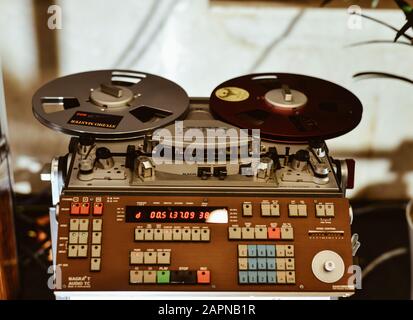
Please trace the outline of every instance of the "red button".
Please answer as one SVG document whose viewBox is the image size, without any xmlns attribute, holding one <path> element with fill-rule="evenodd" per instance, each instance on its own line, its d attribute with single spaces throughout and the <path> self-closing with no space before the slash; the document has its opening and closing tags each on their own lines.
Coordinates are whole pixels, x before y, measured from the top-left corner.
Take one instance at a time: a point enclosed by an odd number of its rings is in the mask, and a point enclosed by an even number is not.
<svg viewBox="0 0 413 320">
<path fill-rule="evenodd" d="M 76 215 L 80 213 L 80 203 L 76 202 L 75 202 L 71 204 L 71 209 L 70 214 Z"/>
<path fill-rule="evenodd" d="M 279 228 L 272 227 L 268 227 L 268 238 L 271 239 L 281 239 L 281 229 Z"/>
<path fill-rule="evenodd" d="M 210 271 L 208 270 L 198 270 L 197 273 L 197 282 L 201 284 L 209 284 L 210 282 Z"/>
<path fill-rule="evenodd" d="M 83 215 L 88 215 L 89 213 L 89 208 L 90 204 L 88 203 L 82 203 L 80 209 L 80 214 Z"/>
<path fill-rule="evenodd" d="M 93 215 L 102 215 L 103 211 L 103 203 L 99 202 L 95 202 L 94 204 L 93 211 Z"/>
</svg>

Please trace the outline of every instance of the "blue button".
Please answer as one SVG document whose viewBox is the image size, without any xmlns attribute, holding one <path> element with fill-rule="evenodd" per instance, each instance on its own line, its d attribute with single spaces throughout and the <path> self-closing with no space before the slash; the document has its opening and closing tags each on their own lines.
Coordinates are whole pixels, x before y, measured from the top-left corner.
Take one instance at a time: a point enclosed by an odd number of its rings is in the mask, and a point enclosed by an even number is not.
<svg viewBox="0 0 413 320">
<path fill-rule="evenodd" d="M 264 271 L 259 271 L 258 274 L 258 283 L 267 283 L 267 273 Z"/>
<path fill-rule="evenodd" d="M 253 283 L 257 283 L 257 272 L 255 271 L 248 271 L 248 281 L 250 284 Z"/>
<path fill-rule="evenodd" d="M 267 257 L 275 257 L 275 251 L 276 253 L 275 246 L 276 245 L 266 245 L 266 253 Z"/>
<path fill-rule="evenodd" d="M 248 272 L 246 271 L 239 271 L 239 283 L 242 284 L 247 284 L 248 282 Z"/>
<path fill-rule="evenodd" d="M 256 270 L 257 268 L 257 259 L 255 258 L 248 258 L 248 269 L 251 270 Z"/>
<path fill-rule="evenodd" d="M 275 284 L 276 282 L 276 272 L 274 271 L 267 271 L 267 282 L 270 283 Z"/>
<path fill-rule="evenodd" d="M 265 258 L 258 258 L 257 261 L 258 266 L 258 270 L 266 270 L 267 268 L 267 259 Z"/>
<path fill-rule="evenodd" d="M 248 245 L 248 256 L 253 257 L 257 256 L 256 255 L 257 250 L 257 246 L 255 245 Z"/>
<path fill-rule="evenodd" d="M 257 250 L 259 258 L 260 257 L 266 257 L 266 245 L 257 245 Z"/>
<path fill-rule="evenodd" d="M 267 261 L 267 269 L 270 270 L 276 270 L 276 262 L 275 258 L 267 258 L 266 261 L 267 259 L 266 263 Z"/>
</svg>

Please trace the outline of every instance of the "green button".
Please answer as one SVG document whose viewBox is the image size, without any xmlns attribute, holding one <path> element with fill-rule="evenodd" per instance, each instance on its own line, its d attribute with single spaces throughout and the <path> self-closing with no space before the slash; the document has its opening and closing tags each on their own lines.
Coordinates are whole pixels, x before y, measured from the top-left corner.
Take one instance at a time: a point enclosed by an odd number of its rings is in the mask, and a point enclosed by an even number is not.
<svg viewBox="0 0 413 320">
<path fill-rule="evenodd" d="M 168 270 L 161 270 L 157 271 L 157 283 L 170 283 L 170 271 Z"/>
</svg>

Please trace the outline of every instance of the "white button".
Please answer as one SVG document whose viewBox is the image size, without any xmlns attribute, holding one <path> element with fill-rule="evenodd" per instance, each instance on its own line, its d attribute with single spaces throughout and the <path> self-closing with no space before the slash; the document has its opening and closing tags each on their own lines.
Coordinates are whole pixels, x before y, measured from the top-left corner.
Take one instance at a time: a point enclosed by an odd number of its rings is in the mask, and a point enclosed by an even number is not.
<svg viewBox="0 0 413 320">
<path fill-rule="evenodd" d="M 316 206 L 316 216 L 319 217 L 324 217 L 325 215 L 325 208 L 324 204 L 320 203 L 319 202 Z"/>
<path fill-rule="evenodd" d="M 325 212 L 326 216 L 330 217 L 334 217 L 334 204 L 332 203 L 326 203 L 325 206 Z"/>
<path fill-rule="evenodd" d="M 132 265 L 143 264 L 143 257 L 144 255 L 142 251 L 131 251 L 130 254 L 130 264 Z"/>
<path fill-rule="evenodd" d="M 298 204 L 298 215 L 302 217 L 305 216 L 307 216 L 307 208 L 306 204 Z"/>
<path fill-rule="evenodd" d="M 243 216 L 252 216 L 252 203 L 250 202 L 244 202 L 243 205 L 242 210 L 243 208 Z"/>
<path fill-rule="evenodd" d="M 229 239 L 241 239 L 241 228 L 239 227 L 229 227 L 228 229 L 229 235 Z"/>
<path fill-rule="evenodd" d="M 296 204 L 289 204 L 289 216 L 298 216 L 298 205 Z"/>
<path fill-rule="evenodd" d="M 262 202 L 261 205 L 261 215 L 264 216 L 270 216 L 271 212 L 271 206 L 269 202 Z"/>
<path fill-rule="evenodd" d="M 271 215 L 272 216 L 280 216 L 280 207 L 278 203 L 274 203 L 274 201 L 271 205 L 271 211 L 270 209 Z"/>
</svg>

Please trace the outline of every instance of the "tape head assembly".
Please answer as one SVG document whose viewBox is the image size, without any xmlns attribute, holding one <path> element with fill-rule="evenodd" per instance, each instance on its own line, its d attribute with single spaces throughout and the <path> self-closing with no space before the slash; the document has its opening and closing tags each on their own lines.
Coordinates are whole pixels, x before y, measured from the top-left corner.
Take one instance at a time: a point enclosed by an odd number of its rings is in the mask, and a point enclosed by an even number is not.
<svg viewBox="0 0 413 320">
<path fill-rule="evenodd" d="M 189 98 L 185 91 L 174 82 L 158 76 L 142 72 L 119 70 L 102 70 L 75 74 L 59 78 L 44 85 L 34 94 L 32 102 L 34 115 L 43 124 L 55 130 L 76 136 L 87 134 L 99 139 L 123 139 L 141 136 L 147 132 L 166 125 L 184 116 L 189 108 Z"/>
<path fill-rule="evenodd" d="M 231 79 L 221 84 L 213 90 L 210 99 L 210 110 L 215 117 L 238 127 L 248 129 L 260 129 L 261 137 L 272 141 L 288 143 L 303 143 L 313 140 L 334 138 L 351 131 L 359 124 L 362 114 L 362 105 L 358 98 L 345 88 L 325 80 L 303 75 L 283 73 L 267 73 L 263 74 L 251 74 Z"/>
</svg>

